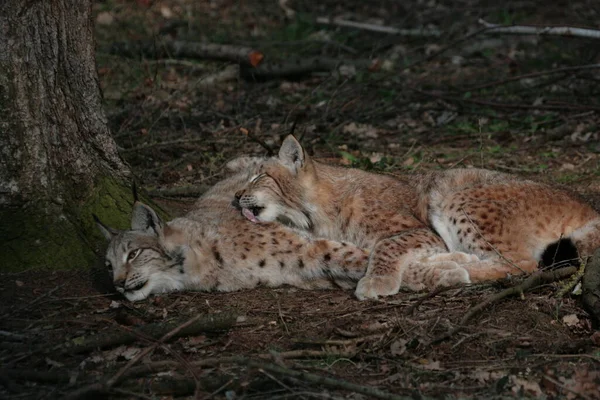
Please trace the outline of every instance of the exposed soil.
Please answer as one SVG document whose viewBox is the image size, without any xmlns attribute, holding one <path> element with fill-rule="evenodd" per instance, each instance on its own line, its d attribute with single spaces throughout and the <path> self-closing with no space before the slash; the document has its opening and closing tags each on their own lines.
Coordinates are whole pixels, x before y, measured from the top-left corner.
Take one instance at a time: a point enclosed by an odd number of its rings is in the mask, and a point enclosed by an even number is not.
<svg viewBox="0 0 600 400">
<path fill-rule="evenodd" d="M 149 195 L 177 216 L 190 208 L 195 197 L 223 176 L 223 163 L 240 154 L 266 154 L 265 147 L 276 149 L 297 119 L 296 134 L 313 155 L 326 161 L 378 171 L 401 173 L 420 169 L 474 166 L 501 170 L 569 186 L 600 207 L 600 69 L 574 69 L 549 73 L 553 69 L 600 63 L 598 40 L 581 38 L 478 35 L 459 43 L 459 39 L 481 28 L 477 19 L 503 24 L 554 24 L 598 27 L 600 5 L 594 0 L 565 2 L 519 1 L 382 1 L 378 2 L 334 1 L 206 1 L 178 0 L 126 2 L 113 0 L 95 3 L 98 66 L 109 122 L 122 154 Z M 46 270 L 0 275 L 0 397 L 17 399 L 68 398 L 228 398 L 402 398 L 600 398 L 600 337 L 575 295 L 555 296 L 564 283 L 553 283 L 491 305 L 451 337 L 438 343 L 433 340 L 456 326 L 471 307 L 491 295 L 521 282 L 516 278 L 503 282 L 448 290 L 434 295 L 404 292 L 381 301 L 358 302 L 350 291 L 305 291 L 291 288 L 263 289 L 233 293 L 181 293 L 154 297 L 144 302 L 130 303 L 113 292 L 103 267 L 82 271 L 53 271 L 58 265 Z M 114 51 L 115 43 L 164 39 L 250 46 L 264 55 L 263 62 L 318 57 L 338 58 L 343 68 L 282 79 L 234 79 L 212 82 L 233 63 L 200 59 L 130 57 Z M 231 315 L 236 322 L 227 329 L 175 338 L 162 345 L 138 332 L 139 327 L 155 322 L 184 321 L 199 314 Z M 315 24 L 319 16 L 338 16 L 344 19 L 406 29 L 425 28 L 442 32 L 440 37 L 406 37 Z M 76 353 L 72 348 L 93 335 L 133 331 L 138 339 L 131 343 Z M 349 66 L 377 58 L 379 65 L 371 71 Z M 151 353 L 127 367 L 127 363 L 148 346 L 156 346 Z M 101 384 L 122 372 L 122 378 L 110 387 Z M 296 12 L 287 18 L 282 3 Z M 315 382 L 311 374 L 332 380 Z"/>
</svg>

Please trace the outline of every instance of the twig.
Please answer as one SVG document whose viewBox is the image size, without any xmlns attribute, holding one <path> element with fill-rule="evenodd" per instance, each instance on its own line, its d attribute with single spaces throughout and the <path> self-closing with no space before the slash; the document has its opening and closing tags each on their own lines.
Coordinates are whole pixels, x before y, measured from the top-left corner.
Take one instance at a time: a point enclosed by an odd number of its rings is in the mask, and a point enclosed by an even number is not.
<svg viewBox="0 0 600 400">
<path fill-rule="evenodd" d="M 420 306 L 423 302 L 432 298 L 436 296 L 441 293 L 449 290 L 458 288 L 458 286 L 439 286 L 432 291 L 423 296 L 416 301 L 404 310 L 404 315 L 408 315 L 412 314 L 415 309 Z"/>
<path fill-rule="evenodd" d="M 251 129 L 240 127 L 239 130 L 250 139 L 258 144 L 266 150 L 269 157 L 275 155 L 275 150 L 269 145 L 261 139 L 254 134 Z"/>
<path fill-rule="evenodd" d="M 251 47 L 221 44 L 205 43 L 187 41 L 169 40 L 161 40 L 159 41 L 140 41 L 118 42 L 114 43 L 110 46 L 109 53 L 132 57 L 138 56 L 142 54 L 149 57 L 158 58 L 164 58 L 168 57 L 177 58 L 208 59 L 207 60 L 227 61 L 250 64 L 252 54 L 262 54 Z"/>
<path fill-rule="evenodd" d="M 509 26 L 505 26 L 489 23 L 482 19 L 479 19 L 479 23 L 488 29 L 485 34 L 508 34 L 531 35 L 545 35 L 573 37 L 600 39 L 600 30 L 563 26 L 557 27 L 521 26 L 517 25 Z"/>
<path fill-rule="evenodd" d="M 207 316 L 203 315 L 198 315 L 194 317 L 170 330 L 165 334 L 154 344 L 146 348 L 132 359 L 115 374 L 110 378 L 81 388 L 73 392 L 67 396 L 67 399 L 72 399 L 87 398 L 91 393 L 100 392 L 105 392 L 111 389 L 118 381 L 122 379 L 124 374 L 134 365 L 154 350 L 163 343 L 174 337 L 190 334 L 189 329 Z"/>
<path fill-rule="evenodd" d="M 164 322 L 148 324 L 137 329 L 140 334 L 146 336 L 157 339 L 166 336 L 172 332 L 177 336 L 185 336 L 207 331 L 221 331 L 230 329 L 235 323 L 236 319 L 235 315 L 227 313 L 222 314 L 204 315 L 200 315 L 191 320 L 192 322 L 181 327 L 182 322 L 179 320 L 167 323 Z M 138 336 L 132 332 L 102 332 L 79 341 L 72 341 L 64 345 L 64 352 L 69 353 L 84 353 L 98 348 L 102 348 L 131 343 L 135 341 Z M 170 335 L 166 338 L 170 338 L 174 335 Z"/>
<path fill-rule="evenodd" d="M 548 110 L 562 111 L 567 110 L 591 110 L 600 111 L 600 107 L 591 105 L 577 104 L 552 105 L 546 104 L 533 105 L 526 104 L 504 103 L 500 103 L 489 101 L 469 98 L 469 99 L 462 98 L 436 93 L 423 91 L 414 87 L 406 86 L 410 89 L 418 93 L 431 97 L 437 98 L 451 102 L 468 103 L 481 106 L 490 107 L 512 109 Z"/>
<path fill-rule="evenodd" d="M 374 70 L 378 68 L 378 60 L 358 59 L 341 59 L 325 57 L 306 57 L 302 58 L 292 58 L 282 61 L 263 62 L 259 65 L 255 67 L 244 64 L 240 65 L 240 77 L 249 81 L 264 81 L 270 79 L 293 78 L 298 78 L 316 72 L 328 72 L 336 70 L 342 65 L 352 65 L 361 70 Z"/>
<path fill-rule="evenodd" d="M 542 71 L 526 74 L 515 76 L 504 79 L 491 82 L 477 86 L 468 87 L 463 91 L 472 91 L 484 89 L 491 87 L 503 85 L 508 83 L 525 79 L 533 78 L 557 73 L 595 69 L 600 69 L 600 64 L 591 64 L 587 65 L 578 66 L 570 67 L 565 67 L 553 69 Z"/>
<path fill-rule="evenodd" d="M 297 340 L 293 341 L 294 343 L 301 344 L 319 345 L 336 346 L 349 346 L 358 344 L 366 341 L 379 339 L 386 335 L 383 333 L 377 333 L 379 334 L 374 334 L 342 340 L 306 340 Z"/>
<path fill-rule="evenodd" d="M 426 57 L 420 60 L 418 60 L 411 64 L 402 68 L 403 71 L 408 70 L 416 66 L 433 59 L 444 53 L 450 49 L 455 47 L 460 44 L 469 40 L 488 30 L 490 28 L 483 28 L 479 30 L 466 35 L 452 42 Z"/>
<path fill-rule="evenodd" d="M 278 374 L 294 378 L 300 380 L 327 387 L 345 390 L 366 395 L 375 398 L 389 400 L 406 400 L 412 398 L 407 396 L 401 396 L 386 392 L 381 391 L 373 387 L 360 385 L 345 381 L 318 375 L 306 372 L 297 371 L 271 364 L 267 364 L 240 357 L 236 363 L 245 365 Z"/>
<path fill-rule="evenodd" d="M 402 36 L 425 37 L 440 37 L 442 33 L 438 30 L 428 29 L 400 29 L 392 27 L 352 21 L 346 20 L 340 18 L 318 17 L 316 20 L 317 23 L 327 25 L 333 25 L 376 32 Z"/>
<path fill-rule="evenodd" d="M 438 343 L 447 339 L 463 329 L 470 320 L 488 306 L 503 299 L 513 295 L 520 295 L 526 291 L 541 285 L 557 281 L 565 278 L 571 275 L 578 270 L 574 267 L 566 267 L 557 270 L 541 272 L 541 271 L 534 273 L 518 285 L 507 289 L 494 295 L 490 296 L 475 306 L 471 308 L 467 314 L 463 317 L 457 326 L 446 333 L 432 340 L 431 344 Z"/>
<path fill-rule="evenodd" d="M 23 311 L 34 305 L 43 299 L 50 296 L 58 290 L 64 286 L 64 284 L 55 287 L 51 289 L 45 293 L 35 298 L 30 302 L 21 307 L 16 310 L 11 311 L 1 316 L 0 319 L 4 319 L 19 312 Z"/>
</svg>

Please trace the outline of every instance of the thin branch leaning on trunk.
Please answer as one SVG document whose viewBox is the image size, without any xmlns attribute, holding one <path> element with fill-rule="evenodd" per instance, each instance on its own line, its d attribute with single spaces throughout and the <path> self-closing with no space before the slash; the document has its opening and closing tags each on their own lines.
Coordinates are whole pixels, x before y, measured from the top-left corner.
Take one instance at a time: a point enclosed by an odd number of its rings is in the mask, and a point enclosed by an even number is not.
<svg viewBox="0 0 600 400">
<path fill-rule="evenodd" d="M 505 26 L 489 23 L 483 19 L 479 19 L 479 23 L 489 29 L 485 30 L 485 34 L 507 34 L 530 35 L 539 35 L 575 37 L 581 38 L 600 39 L 600 30 L 565 26 L 558 26 L 554 27 L 550 26 L 543 27 L 539 26 L 520 26 L 522 25 Z"/>
</svg>

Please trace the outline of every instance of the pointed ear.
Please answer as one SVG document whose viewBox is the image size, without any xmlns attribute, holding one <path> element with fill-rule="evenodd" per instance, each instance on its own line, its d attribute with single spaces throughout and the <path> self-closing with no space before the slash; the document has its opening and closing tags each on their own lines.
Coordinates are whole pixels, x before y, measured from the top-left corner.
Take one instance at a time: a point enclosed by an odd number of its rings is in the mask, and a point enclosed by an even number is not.
<svg viewBox="0 0 600 400">
<path fill-rule="evenodd" d="M 163 229 L 163 224 L 161 220 L 152 208 L 138 201 L 139 202 L 134 203 L 132 214 L 131 226 L 132 230 L 141 230 L 161 236 Z"/>
<path fill-rule="evenodd" d="M 99 229 L 105 238 L 109 241 L 120 232 L 103 224 L 95 214 L 92 214 L 93 217 Z"/>
<path fill-rule="evenodd" d="M 305 152 L 303 148 L 296 138 L 292 135 L 288 135 L 283 142 L 281 147 L 279 151 L 279 160 L 296 174 L 299 170 L 303 168 L 306 163 L 307 159 Z"/>
</svg>

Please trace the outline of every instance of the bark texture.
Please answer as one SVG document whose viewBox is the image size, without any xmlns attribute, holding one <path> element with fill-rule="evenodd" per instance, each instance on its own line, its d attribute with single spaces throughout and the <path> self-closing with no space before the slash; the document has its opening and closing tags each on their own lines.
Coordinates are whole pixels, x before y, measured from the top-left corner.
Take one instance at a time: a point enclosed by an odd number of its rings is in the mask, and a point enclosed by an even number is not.
<svg viewBox="0 0 600 400">
<path fill-rule="evenodd" d="M 43 266 L 62 267 L 80 266 L 91 262 L 96 236 L 90 214 L 96 212 L 110 222 L 123 226 L 129 210 L 129 170 L 118 154 L 117 149 L 108 129 L 102 107 L 94 54 L 93 26 L 90 0 L 57 0 L 39 1 L 3 0 L 0 6 L 0 270 L 12 270 Z"/>
<path fill-rule="evenodd" d="M 582 301 L 585 308 L 590 315 L 595 328 L 600 330 L 600 248 L 594 252 L 592 257 L 588 259 L 584 274 L 582 278 Z"/>
</svg>

